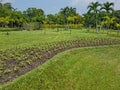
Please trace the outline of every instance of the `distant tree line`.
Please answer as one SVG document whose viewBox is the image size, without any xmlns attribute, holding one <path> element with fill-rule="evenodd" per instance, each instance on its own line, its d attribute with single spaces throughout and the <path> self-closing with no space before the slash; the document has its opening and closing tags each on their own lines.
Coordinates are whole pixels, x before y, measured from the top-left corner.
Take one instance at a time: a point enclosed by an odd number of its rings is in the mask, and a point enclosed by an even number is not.
<svg viewBox="0 0 120 90">
<path fill-rule="evenodd" d="M 22 12 L 12 7 L 11 3 L 2 3 L 2 0 L 0 2 L 0 27 L 19 28 L 26 28 L 31 26 L 37 27 L 37 29 L 39 29 L 43 26 L 46 27 L 50 25 L 54 26 L 52 27 L 59 26 L 57 27 L 65 26 L 69 26 L 77 25 L 87 27 L 96 28 L 96 29 L 97 31 L 99 27 L 110 29 L 120 29 L 120 10 L 114 10 L 114 3 L 110 2 L 108 2 L 101 4 L 98 2 L 91 2 L 87 8 L 88 8 L 88 12 L 82 15 L 81 16 L 78 12 L 77 14 L 76 8 L 70 7 L 61 8 L 59 12 L 55 14 L 51 14 L 45 15 L 45 11 L 43 9 L 39 8 L 29 8 L 26 10 Z"/>
<path fill-rule="evenodd" d="M 92 27 L 96 28 L 96 29 L 98 33 L 98 28 L 102 27 L 100 28 L 113 29 L 120 29 L 120 10 L 114 10 L 114 3 L 112 2 L 107 2 L 102 4 L 98 2 L 91 2 L 88 7 L 87 6 L 88 12 L 84 14 L 83 13 L 84 19 L 84 25 L 87 27 Z"/>
<path fill-rule="evenodd" d="M 37 24 L 38 28 L 40 28 L 42 24 L 47 24 L 46 27 L 49 23 L 49 25 L 53 25 L 54 23 L 54 25 L 58 24 L 60 25 L 64 25 L 69 23 L 70 24 L 83 24 L 83 17 L 76 12 L 76 8 L 69 7 L 61 8 L 59 12 L 56 14 L 51 14 L 45 15 L 45 14 L 44 10 L 43 10 L 39 8 L 29 8 L 26 10 L 22 12 L 12 7 L 11 3 L 0 3 L 0 27 L 7 27 L 11 28 L 20 27 L 26 26 L 28 25 L 28 27 L 35 24 L 36 26 Z M 29 25 L 27 24 L 29 23 Z"/>
</svg>

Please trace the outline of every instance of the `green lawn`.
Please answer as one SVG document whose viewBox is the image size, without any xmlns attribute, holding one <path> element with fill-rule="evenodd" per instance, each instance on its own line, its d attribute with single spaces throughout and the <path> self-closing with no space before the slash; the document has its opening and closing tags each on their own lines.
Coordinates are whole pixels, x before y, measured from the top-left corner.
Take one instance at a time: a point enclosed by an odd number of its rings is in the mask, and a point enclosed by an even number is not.
<svg viewBox="0 0 120 90">
<path fill-rule="evenodd" d="M 88 33 L 86 33 L 86 30 L 82 29 L 84 30 L 74 30 L 73 28 L 72 33 L 71 35 L 69 31 L 65 31 L 63 30 L 59 32 L 55 32 L 57 31 L 55 30 L 48 29 L 50 30 L 46 30 L 46 34 L 44 34 L 44 30 L 40 31 L 16 31 L 16 32 L 14 31 L 9 33 L 9 35 L 6 35 L 6 32 L 0 32 L 0 50 L 3 49 L 13 48 L 18 47 L 29 47 L 29 46 L 38 44 L 42 42 L 44 43 L 45 42 L 50 42 L 64 40 L 71 40 L 81 38 L 99 38 L 104 37 L 102 38 L 107 37 L 111 37 L 113 36 L 108 36 L 105 34 Z"/>
<path fill-rule="evenodd" d="M 50 60 L 45 63 L 41 66 L 40 66 L 36 69 L 16 79 L 12 82 L 4 86 L 2 90 L 120 90 L 120 46 L 106 46 L 102 47 L 86 48 L 73 49 L 59 54 L 54 57 Z"/>
<path fill-rule="evenodd" d="M 53 58 L 37 68 L 37 69 L 33 70 L 25 75 L 19 77 L 12 82 L 7 84 L 1 85 L 1 90 L 109 90 L 107 89 L 114 90 L 119 90 L 120 88 L 120 54 L 120 46 L 112 46 L 104 47 L 106 46 L 102 47 L 86 48 L 73 49 L 59 54 Z M 49 30 L 23 31 L 13 31 L 8 34 L 10 35 L 6 35 L 6 32 L 0 32 L 0 51 L 3 50 L 7 50 L 5 49 L 12 48 L 13 50 L 17 50 L 14 48 L 18 47 L 22 47 L 22 50 L 27 47 L 32 47 L 30 46 L 36 45 L 36 47 L 40 47 L 39 43 L 40 44 L 45 46 L 46 42 L 53 42 L 70 40 L 74 40 L 84 38 L 89 38 L 87 39 L 94 38 L 111 38 L 120 39 L 119 37 L 116 37 L 112 36 L 113 33 L 110 35 L 102 34 L 100 33 L 98 34 L 94 32 L 86 33 L 86 29 L 80 30 L 75 30 L 73 29 L 71 35 L 69 31 L 62 30 L 58 32 L 56 32 L 55 28 L 54 30 L 48 29 Z"/>
</svg>

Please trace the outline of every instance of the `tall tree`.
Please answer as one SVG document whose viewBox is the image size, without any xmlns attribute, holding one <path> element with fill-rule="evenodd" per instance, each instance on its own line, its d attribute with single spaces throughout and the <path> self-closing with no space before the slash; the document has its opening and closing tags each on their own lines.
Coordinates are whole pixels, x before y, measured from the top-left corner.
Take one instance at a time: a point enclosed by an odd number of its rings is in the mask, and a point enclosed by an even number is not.
<svg viewBox="0 0 120 90">
<path fill-rule="evenodd" d="M 23 12 L 25 17 L 28 23 L 29 22 L 41 22 L 42 23 L 45 18 L 44 11 L 42 9 L 32 8 L 28 8 L 27 10 Z"/>
<path fill-rule="evenodd" d="M 88 28 L 94 27 L 95 21 L 94 13 L 90 13 L 88 12 L 85 14 L 83 14 L 84 18 L 84 26 Z M 89 32 L 89 29 L 88 30 Z"/>
<path fill-rule="evenodd" d="M 64 19 L 63 15 L 62 15 L 58 13 L 59 14 L 54 15 L 56 16 L 56 23 L 59 24 L 64 24 Z"/>
<path fill-rule="evenodd" d="M 5 8 L 9 10 L 12 10 L 13 8 L 11 4 L 12 3 L 5 3 L 4 5 L 4 9 Z"/>
<path fill-rule="evenodd" d="M 73 24 L 75 20 L 75 17 L 73 16 L 69 16 L 67 19 L 67 20 L 69 24 Z"/>
<path fill-rule="evenodd" d="M 87 8 L 89 9 L 88 12 L 93 12 L 95 15 L 95 19 L 96 23 L 95 24 L 97 32 L 98 32 L 97 26 L 98 22 L 98 20 L 96 19 L 98 19 L 97 15 L 100 9 L 98 8 L 102 5 L 98 2 L 91 2 L 89 6 Z"/>
<path fill-rule="evenodd" d="M 112 2 L 108 2 L 108 0 L 105 4 L 104 2 L 100 10 L 104 10 L 105 12 L 105 16 L 103 17 L 106 17 L 102 20 L 104 20 L 103 23 L 105 22 L 107 25 L 107 29 L 109 29 L 111 24 L 114 20 L 114 18 L 112 17 L 110 17 L 110 12 L 111 14 L 114 10 L 113 5 L 114 7 L 114 3 Z"/>
<path fill-rule="evenodd" d="M 83 24 L 84 20 L 83 22 L 83 17 L 79 14 L 77 13 L 74 17 L 75 21 L 74 24 L 79 24 L 79 23 Z"/>
<path fill-rule="evenodd" d="M 47 17 L 47 23 L 50 24 L 55 24 L 56 22 L 56 16 L 52 14 L 48 14 Z"/>
<path fill-rule="evenodd" d="M 109 15 L 109 13 L 114 11 L 113 7 L 114 5 L 114 3 L 112 2 L 107 2 L 102 5 L 101 10 L 105 10 L 106 11 L 106 15 Z"/>
<path fill-rule="evenodd" d="M 116 18 L 114 17 L 105 16 L 104 18 L 105 18 L 104 24 L 106 25 L 109 30 L 111 24 L 111 27 L 113 23 L 114 24 L 116 20 Z"/>
<path fill-rule="evenodd" d="M 69 16 L 73 16 L 76 15 L 76 8 L 70 7 L 64 7 L 66 8 L 61 8 L 60 12 L 59 12 L 62 16 L 63 14 L 64 20 L 64 24 L 67 24 L 67 19 Z"/>
<path fill-rule="evenodd" d="M 9 27 L 21 27 L 24 21 L 24 17 L 22 13 L 23 12 L 17 11 L 12 11 L 11 15 L 10 16 L 10 20 Z"/>
<path fill-rule="evenodd" d="M 117 23 L 120 23 L 120 10 L 116 10 L 118 11 L 114 11 L 113 15 L 117 18 Z"/>
<path fill-rule="evenodd" d="M 0 1 L 0 9 L 2 7 L 2 3 Z"/>
</svg>

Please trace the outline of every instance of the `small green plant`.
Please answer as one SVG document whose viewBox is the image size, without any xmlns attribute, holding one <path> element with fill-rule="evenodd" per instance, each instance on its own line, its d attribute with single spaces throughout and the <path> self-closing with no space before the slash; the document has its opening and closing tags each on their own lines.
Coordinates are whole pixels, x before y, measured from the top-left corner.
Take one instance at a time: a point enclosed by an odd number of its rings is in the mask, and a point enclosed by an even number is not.
<svg viewBox="0 0 120 90">
<path fill-rule="evenodd" d="M 21 61 L 22 60 L 21 57 L 16 57 L 17 62 L 18 61 Z"/>
<path fill-rule="evenodd" d="M 0 69 L 0 78 L 2 75 L 2 71 Z"/>
<path fill-rule="evenodd" d="M 33 56 L 32 61 L 36 61 L 39 57 L 34 57 Z"/>
<path fill-rule="evenodd" d="M 11 72 L 11 70 L 10 69 L 6 69 L 4 72 L 4 74 L 7 74 Z"/>
<path fill-rule="evenodd" d="M 25 66 L 25 62 L 23 61 L 21 61 L 20 64 L 20 66 L 24 67 Z"/>
<path fill-rule="evenodd" d="M 39 59 L 43 58 L 42 57 L 42 55 L 39 55 Z"/>
<path fill-rule="evenodd" d="M 31 60 L 27 60 L 26 62 L 29 66 L 31 64 Z"/>
<path fill-rule="evenodd" d="M 16 66 L 12 69 L 16 72 L 18 72 L 19 68 L 19 67 Z"/>
<path fill-rule="evenodd" d="M 36 55 L 34 56 L 39 57 L 39 54 L 37 53 L 34 54 Z"/>
</svg>

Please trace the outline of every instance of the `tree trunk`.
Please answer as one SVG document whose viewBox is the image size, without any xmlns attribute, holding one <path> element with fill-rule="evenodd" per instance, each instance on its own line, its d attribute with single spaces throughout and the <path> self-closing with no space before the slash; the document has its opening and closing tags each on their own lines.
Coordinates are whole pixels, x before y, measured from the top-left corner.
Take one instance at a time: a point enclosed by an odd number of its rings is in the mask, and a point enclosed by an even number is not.
<svg viewBox="0 0 120 90">
<path fill-rule="evenodd" d="M 118 37 L 119 35 L 120 29 L 118 29 L 117 34 Z"/>
<path fill-rule="evenodd" d="M 96 33 L 98 33 L 98 32 L 97 23 L 98 25 L 97 18 L 97 11 L 95 16 L 96 20 Z"/>
<path fill-rule="evenodd" d="M 109 26 L 111 25 L 108 25 L 107 28 L 107 36 L 109 33 Z"/>
</svg>

